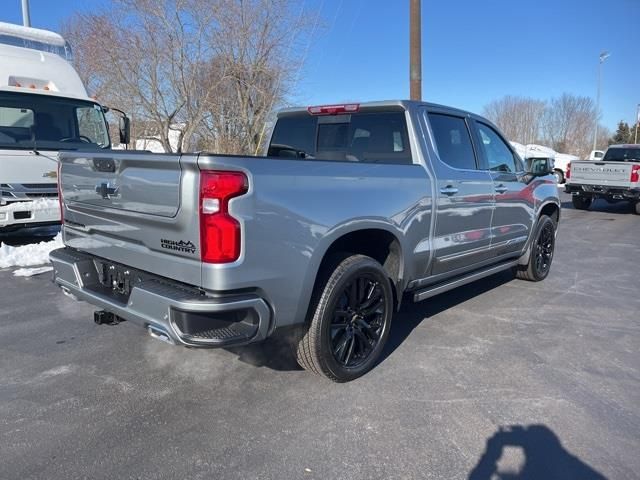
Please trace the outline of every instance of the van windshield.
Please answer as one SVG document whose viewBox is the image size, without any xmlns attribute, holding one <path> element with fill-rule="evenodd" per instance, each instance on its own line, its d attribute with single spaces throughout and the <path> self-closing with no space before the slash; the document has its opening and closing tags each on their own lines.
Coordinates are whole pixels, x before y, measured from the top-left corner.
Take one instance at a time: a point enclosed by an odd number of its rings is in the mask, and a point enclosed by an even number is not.
<svg viewBox="0 0 640 480">
<path fill-rule="evenodd" d="M 640 161 L 640 144 L 636 147 L 620 148 L 609 148 L 606 152 L 603 158 L 603 161 Z"/>
<path fill-rule="evenodd" d="M 32 149 L 57 150 L 72 150 L 82 148 L 110 148 L 110 141 L 107 126 L 102 108 L 93 102 L 35 94 L 28 94 L 12 92 L 0 92 L 0 149 Z"/>
</svg>

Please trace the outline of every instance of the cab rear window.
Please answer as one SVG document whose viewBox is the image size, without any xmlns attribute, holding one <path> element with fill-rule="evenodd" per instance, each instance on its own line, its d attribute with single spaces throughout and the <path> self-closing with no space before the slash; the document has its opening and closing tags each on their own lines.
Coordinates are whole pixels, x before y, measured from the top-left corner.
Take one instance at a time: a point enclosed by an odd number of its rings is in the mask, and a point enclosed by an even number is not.
<svg viewBox="0 0 640 480">
<path fill-rule="evenodd" d="M 404 112 L 393 112 L 361 113 L 339 115 L 315 116 L 306 114 L 281 117 L 276 124 L 268 152 L 271 157 L 319 160 L 378 163 L 411 164 L 412 160 L 409 144 Z"/>
<path fill-rule="evenodd" d="M 630 147 L 628 148 L 609 148 L 606 152 L 602 160 L 605 161 L 640 161 L 640 147 Z"/>
</svg>

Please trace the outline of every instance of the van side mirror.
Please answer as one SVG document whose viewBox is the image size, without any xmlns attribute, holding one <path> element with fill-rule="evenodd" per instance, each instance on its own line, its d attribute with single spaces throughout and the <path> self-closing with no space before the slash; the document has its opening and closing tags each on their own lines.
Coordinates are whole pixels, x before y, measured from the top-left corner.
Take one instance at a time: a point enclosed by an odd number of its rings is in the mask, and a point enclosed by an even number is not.
<svg viewBox="0 0 640 480">
<path fill-rule="evenodd" d="M 128 145 L 130 142 L 130 119 L 125 115 L 119 118 L 119 139 L 121 144 Z"/>
</svg>

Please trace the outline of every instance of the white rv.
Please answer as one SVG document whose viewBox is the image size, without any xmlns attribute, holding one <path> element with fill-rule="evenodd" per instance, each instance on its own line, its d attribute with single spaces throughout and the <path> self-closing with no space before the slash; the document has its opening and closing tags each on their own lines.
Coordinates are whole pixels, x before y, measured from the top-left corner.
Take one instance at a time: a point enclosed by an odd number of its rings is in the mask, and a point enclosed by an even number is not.
<svg viewBox="0 0 640 480">
<path fill-rule="evenodd" d="M 0 22 L 0 238 L 16 234 L 49 234 L 60 225 L 60 216 L 57 194 L 57 154 L 60 150 L 91 149 L 109 149 L 111 145 L 103 107 L 89 97 L 81 80 L 71 64 L 71 49 L 61 36 L 52 32 Z M 122 140 L 128 140 L 128 118 L 126 124 L 121 125 Z"/>
</svg>

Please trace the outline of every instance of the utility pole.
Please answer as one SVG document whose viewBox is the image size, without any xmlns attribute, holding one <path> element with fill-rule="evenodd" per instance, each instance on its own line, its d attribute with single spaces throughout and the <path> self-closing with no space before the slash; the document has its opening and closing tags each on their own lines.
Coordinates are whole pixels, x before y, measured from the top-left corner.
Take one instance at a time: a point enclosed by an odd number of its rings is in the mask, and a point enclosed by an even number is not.
<svg viewBox="0 0 640 480">
<path fill-rule="evenodd" d="M 602 65 L 605 60 L 610 56 L 610 52 L 602 51 L 599 57 L 598 73 L 597 88 L 596 113 L 594 135 L 593 146 L 592 150 L 596 150 L 597 146 L 598 126 L 600 111 L 601 82 L 601 75 Z"/>
<path fill-rule="evenodd" d="M 22 0 L 22 6 L 23 24 L 24 26 L 29 27 L 31 26 L 30 16 L 29 5 L 29 0 Z"/>
<path fill-rule="evenodd" d="M 635 136 L 634 143 L 637 144 L 638 142 L 638 129 L 640 122 L 640 104 L 638 104 L 637 108 L 636 125 L 635 132 Z"/>
<path fill-rule="evenodd" d="M 421 0 L 410 0 L 410 100 L 422 100 L 422 73 L 421 50 Z"/>
</svg>

